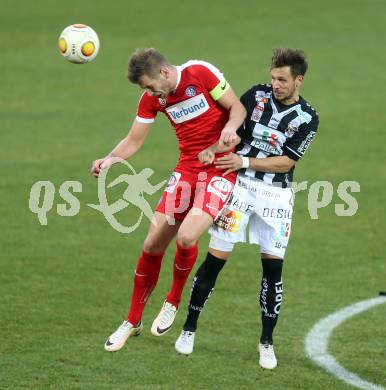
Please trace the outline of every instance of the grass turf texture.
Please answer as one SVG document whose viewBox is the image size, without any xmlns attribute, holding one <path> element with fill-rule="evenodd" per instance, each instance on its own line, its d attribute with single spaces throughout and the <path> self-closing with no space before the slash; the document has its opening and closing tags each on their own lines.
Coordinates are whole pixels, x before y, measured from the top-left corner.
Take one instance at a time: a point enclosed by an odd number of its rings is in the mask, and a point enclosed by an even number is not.
<svg viewBox="0 0 386 390">
<path fill-rule="evenodd" d="M 2 1 L 0 32 L 2 85 L 0 92 L 1 147 L 2 179 L 0 185 L 1 197 L 0 280 L 1 306 L 0 388 L 105 388 L 150 389 L 250 389 L 344 389 L 350 387 L 315 366 L 304 354 L 303 340 L 310 327 L 322 317 L 353 302 L 371 297 L 386 286 L 384 251 L 384 191 L 385 99 L 380 92 L 385 82 L 383 41 L 384 1 L 310 1 L 265 3 L 252 1 L 234 2 L 149 2 L 145 3 L 73 1 L 62 3 L 43 0 L 14 2 Z M 156 46 L 176 64 L 194 58 L 205 59 L 219 66 L 239 95 L 256 82 L 266 81 L 272 46 L 302 47 L 308 55 L 311 67 L 301 94 L 318 109 L 321 119 L 320 131 L 308 154 L 296 169 L 296 180 L 329 180 L 335 185 L 344 180 L 357 180 L 361 185 L 358 214 L 351 218 L 337 218 L 332 204 L 319 212 L 319 220 L 309 220 L 306 192 L 297 195 L 292 236 L 285 264 L 285 300 L 275 337 L 279 366 L 273 373 L 258 369 L 256 348 L 260 327 L 257 297 L 261 269 L 256 247 L 239 245 L 218 281 L 217 288 L 202 317 L 194 354 L 189 359 L 176 355 L 173 345 L 184 319 L 189 286 L 174 328 L 163 338 L 153 338 L 148 330 L 169 286 L 174 246 L 167 253 L 158 285 L 149 302 L 144 315 L 145 331 L 117 354 L 103 352 L 103 343 L 125 315 L 130 296 L 134 266 L 149 225 L 145 222 L 130 237 L 116 233 L 88 203 L 97 203 L 97 184 L 89 173 L 90 161 L 107 153 L 125 134 L 133 118 L 140 91 L 125 80 L 127 56 L 137 47 Z M 331 350 L 345 366 L 367 380 L 385 385 L 384 332 L 380 332 L 386 308 L 379 307 L 346 323 L 333 334 Z M 54 207 L 48 214 L 48 226 L 40 226 L 36 216 L 28 210 L 29 190 L 36 180 L 51 180 L 57 189 L 64 180 L 77 180 L 83 183 L 80 214 L 71 218 L 58 217 L 55 204 L 63 202 L 56 192 Z M 145 167 L 154 168 L 153 184 L 166 178 L 177 160 L 177 145 L 167 120 L 159 118 L 141 152 L 131 160 L 137 171 Z M 72 65 L 61 58 L 55 42 L 63 27 L 79 21 L 93 26 L 101 38 L 101 50 L 94 64 Z M 137 219 L 132 207 L 119 215 L 121 221 Z M 201 239 L 199 264 L 206 253 L 208 236 Z M 154 207 L 160 194 L 147 198 Z M 118 198 L 123 187 L 113 192 Z"/>
</svg>

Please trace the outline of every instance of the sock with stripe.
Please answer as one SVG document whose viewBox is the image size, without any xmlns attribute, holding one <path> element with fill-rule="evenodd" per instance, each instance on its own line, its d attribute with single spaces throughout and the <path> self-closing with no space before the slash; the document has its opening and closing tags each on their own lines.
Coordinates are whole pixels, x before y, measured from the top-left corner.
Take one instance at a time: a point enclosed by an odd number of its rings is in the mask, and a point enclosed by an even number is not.
<svg viewBox="0 0 386 390">
<path fill-rule="evenodd" d="M 134 284 L 130 308 L 127 319 L 132 325 L 136 325 L 141 319 L 144 308 L 148 298 L 156 285 L 158 280 L 163 254 L 151 254 L 142 250 L 141 256 L 139 258 L 136 269 L 134 279 Z"/>
<path fill-rule="evenodd" d="M 178 308 L 180 302 L 182 293 L 188 277 L 196 261 L 198 253 L 198 242 L 193 246 L 189 248 L 184 248 L 176 241 L 177 248 L 175 257 L 174 261 L 173 276 L 173 280 L 171 288 L 165 300 Z"/>
</svg>

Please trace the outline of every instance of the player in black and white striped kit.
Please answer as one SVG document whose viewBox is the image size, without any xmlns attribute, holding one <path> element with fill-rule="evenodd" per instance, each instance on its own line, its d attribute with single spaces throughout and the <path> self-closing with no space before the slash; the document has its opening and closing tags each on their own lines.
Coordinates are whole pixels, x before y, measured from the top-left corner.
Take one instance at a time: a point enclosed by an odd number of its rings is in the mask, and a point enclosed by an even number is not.
<svg viewBox="0 0 386 390">
<path fill-rule="evenodd" d="M 286 105 L 277 100 L 271 84 L 258 84 L 245 93 L 240 100 L 250 114 L 245 121 L 244 125 L 238 132 L 242 140 L 238 147 L 237 152 L 240 156 L 252 157 L 260 159 L 268 157 L 285 156 L 295 162 L 303 156 L 315 135 L 318 127 L 318 116 L 314 109 L 300 96 L 297 102 Z M 293 181 L 294 164 L 288 172 L 271 172 L 257 171 L 252 168 L 240 170 L 248 177 L 254 177 L 264 182 L 285 188 Z"/>
<path fill-rule="evenodd" d="M 291 186 L 295 164 L 304 155 L 315 135 L 319 124 L 318 114 L 300 95 L 300 89 L 308 66 L 303 52 L 295 49 L 274 49 L 270 73 L 272 84 L 259 84 L 251 88 L 240 99 L 247 111 L 247 116 L 243 125 L 238 132 L 241 141 L 237 148 L 237 154 L 231 153 L 214 161 L 216 166 L 225 170 L 224 174 L 239 169 L 235 188 L 227 206 L 210 230 L 211 239 L 207 256 L 195 275 L 188 310 L 188 315 L 181 334 L 175 345 L 177 352 L 185 354 L 192 354 L 198 317 L 214 287 L 218 275 L 232 251 L 235 242 L 246 242 L 246 229 L 249 222 L 249 242 L 260 245 L 261 260 L 263 271 L 260 294 L 260 304 L 262 315 L 262 332 L 258 347 L 260 356 L 259 363 L 262 368 L 275 369 L 277 362 L 273 347 L 273 331 L 277 321 L 283 296 L 282 270 L 284 256 L 288 243 L 291 228 L 294 193 Z M 198 155 L 201 161 L 208 163 L 213 162 L 213 154 L 222 147 L 214 145 Z"/>
</svg>

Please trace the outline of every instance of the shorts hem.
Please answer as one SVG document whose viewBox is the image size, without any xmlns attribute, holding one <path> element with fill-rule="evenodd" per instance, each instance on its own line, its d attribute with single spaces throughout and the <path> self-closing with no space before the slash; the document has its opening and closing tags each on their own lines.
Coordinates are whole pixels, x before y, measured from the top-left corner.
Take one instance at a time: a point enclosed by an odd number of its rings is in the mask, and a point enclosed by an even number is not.
<svg viewBox="0 0 386 390">
<path fill-rule="evenodd" d="M 263 254 L 263 253 L 266 254 L 279 257 L 279 258 L 284 259 L 285 253 L 284 251 L 284 253 L 280 253 L 264 249 L 261 247 L 260 249 L 260 253 Z"/>
</svg>

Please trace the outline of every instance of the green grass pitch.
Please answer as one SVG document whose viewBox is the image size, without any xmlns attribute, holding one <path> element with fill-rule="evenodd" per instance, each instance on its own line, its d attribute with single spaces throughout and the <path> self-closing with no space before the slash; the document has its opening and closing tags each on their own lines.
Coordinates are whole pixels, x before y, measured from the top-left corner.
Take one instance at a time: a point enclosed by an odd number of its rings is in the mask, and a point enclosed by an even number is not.
<svg viewBox="0 0 386 390">
<path fill-rule="evenodd" d="M 0 10 L 0 144 L 1 148 L 0 215 L 0 388 L 65 389 L 163 389 L 350 389 L 348 385 L 314 365 L 305 355 L 303 340 L 309 329 L 321 318 L 352 303 L 372 297 L 386 287 L 385 234 L 385 87 L 386 83 L 384 37 L 386 2 L 378 0 L 275 1 L 152 1 L 18 1 L 2 0 Z M 97 182 L 89 173 L 91 161 L 106 154 L 124 137 L 133 119 L 140 90 L 125 79 L 128 55 L 137 47 L 157 47 L 176 65 L 190 59 L 205 59 L 220 67 L 239 96 L 254 83 L 269 81 L 267 70 L 273 46 L 301 47 L 308 55 L 310 66 L 302 94 L 320 113 L 320 129 L 312 147 L 296 169 L 296 181 L 330 181 L 335 187 L 344 180 L 358 180 L 362 192 L 355 194 L 360 208 L 354 217 L 336 217 L 333 204 L 341 202 L 335 193 L 333 203 L 319 212 L 319 220 L 311 220 L 307 210 L 307 192 L 297 194 L 293 231 L 285 262 L 285 294 L 275 339 L 279 365 L 272 373 L 259 369 L 256 346 L 260 330 L 260 317 L 257 297 L 261 272 L 258 247 L 239 244 L 222 274 L 202 316 L 194 354 L 187 359 L 176 354 L 173 346 L 183 323 L 190 284 L 190 278 L 174 328 L 163 338 L 150 336 L 150 326 L 170 285 L 174 245 L 167 251 L 158 285 L 144 311 L 144 334 L 130 340 L 123 350 L 114 354 L 103 351 L 104 341 L 125 316 L 130 297 L 135 263 L 148 228 L 147 220 L 130 236 L 115 232 L 99 213 L 86 205 L 97 202 Z M 344 323 L 331 337 L 331 351 L 346 368 L 369 381 L 386 387 L 385 330 L 386 308 L 383 304 Z M 177 159 L 177 144 L 168 121 L 159 118 L 142 150 L 131 161 L 137 170 L 147 167 L 154 169 L 153 184 L 167 178 Z M 96 29 L 102 42 L 100 52 L 93 64 L 73 65 L 62 59 L 57 49 L 57 37 L 64 27 L 73 23 L 87 23 Z M 48 225 L 42 227 L 27 205 L 32 184 L 39 180 L 51 180 L 56 188 L 54 207 L 47 215 Z M 80 213 L 73 217 L 59 217 L 55 206 L 62 202 L 57 190 L 65 180 L 81 181 Z M 121 223 L 137 218 L 135 207 L 120 214 Z M 207 234 L 201 241 L 198 265 L 205 255 L 208 241 Z M 155 206 L 159 193 L 146 199 Z M 114 194 L 119 197 L 123 188 L 117 188 Z"/>
</svg>

